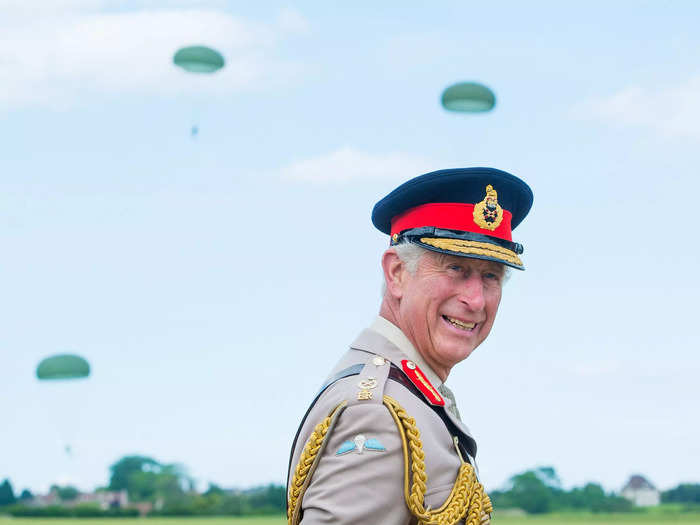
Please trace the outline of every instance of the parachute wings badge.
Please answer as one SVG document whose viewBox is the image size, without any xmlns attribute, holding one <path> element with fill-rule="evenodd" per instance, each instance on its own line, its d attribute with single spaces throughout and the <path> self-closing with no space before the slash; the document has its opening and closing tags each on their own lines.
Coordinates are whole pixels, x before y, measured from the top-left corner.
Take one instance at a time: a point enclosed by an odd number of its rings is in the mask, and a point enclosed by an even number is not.
<svg viewBox="0 0 700 525">
<path fill-rule="evenodd" d="M 352 441 L 344 441 L 336 453 L 336 455 L 342 455 L 354 451 L 358 454 L 362 454 L 364 450 L 384 452 L 386 449 L 377 438 L 366 438 L 363 434 L 359 434 L 354 437 Z"/>
</svg>

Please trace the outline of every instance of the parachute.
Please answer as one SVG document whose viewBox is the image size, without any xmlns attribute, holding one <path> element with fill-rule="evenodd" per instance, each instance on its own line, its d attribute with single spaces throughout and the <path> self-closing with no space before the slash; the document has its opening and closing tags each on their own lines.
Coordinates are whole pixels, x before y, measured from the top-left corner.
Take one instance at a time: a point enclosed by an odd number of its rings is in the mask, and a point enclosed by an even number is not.
<svg viewBox="0 0 700 525">
<path fill-rule="evenodd" d="M 493 92 L 487 87 L 481 84 L 473 82 L 465 82 L 452 85 L 445 89 L 442 95 L 441 102 L 443 107 L 448 111 L 461 112 L 486 112 L 491 110 L 495 105 L 496 100 Z"/>
<path fill-rule="evenodd" d="M 39 380 L 65 380 L 85 378 L 89 376 L 90 372 L 90 365 L 85 359 L 77 355 L 69 354 L 60 354 L 43 359 L 39 364 L 36 370 L 36 375 Z"/>
<path fill-rule="evenodd" d="M 188 73 L 201 74 L 211 74 L 223 68 L 225 64 L 224 58 L 217 50 L 204 46 L 189 46 L 178 49 L 173 58 L 173 63 Z M 196 121 L 190 128 L 192 138 L 197 138 L 199 131 L 199 126 Z"/>
<path fill-rule="evenodd" d="M 84 394 L 82 387 L 78 388 L 73 383 L 89 377 L 91 372 L 89 362 L 82 357 L 74 354 L 57 354 L 41 360 L 35 371 L 36 376 L 42 386 L 38 394 L 47 416 L 47 420 L 52 422 L 56 430 L 61 443 L 61 447 L 69 458 L 73 455 L 72 443 L 80 424 L 84 419 L 81 407 L 81 398 Z"/>
<path fill-rule="evenodd" d="M 224 67 L 225 61 L 222 55 L 214 49 L 203 46 L 190 46 L 179 49 L 175 54 L 173 58 L 173 63 L 188 72 L 195 73 L 213 73 Z"/>
</svg>

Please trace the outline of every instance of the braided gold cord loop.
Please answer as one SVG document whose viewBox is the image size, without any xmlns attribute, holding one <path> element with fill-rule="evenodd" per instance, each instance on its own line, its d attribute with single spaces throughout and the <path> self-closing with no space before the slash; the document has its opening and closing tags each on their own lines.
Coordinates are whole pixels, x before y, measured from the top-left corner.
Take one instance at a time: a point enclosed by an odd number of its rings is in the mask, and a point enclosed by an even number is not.
<svg viewBox="0 0 700 525">
<path fill-rule="evenodd" d="M 344 402 L 334 408 L 330 414 L 314 428 L 302 452 L 298 463 L 295 469 L 289 492 L 288 501 L 287 517 L 289 525 L 294 525 L 295 510 L 303 494 L 303 488 L 309 472 L 322 446 L 327 435 L 328 429 L 335 415 L 340 408 L 344 407 L 346 403 Z"/>
<path fill-rule="evenodd" d="M 489 525 L 492 508 L 490 500 L 484 492 L 482 484 L 478 481 L 475 471 L 469 463 L 463 462 L 460 468 L 451 493 L 445 502 L 440 508 L 433 510 L 426 509 L 423 504 L 426 490 L 427 475 L 425 471 L 424 455 L 420 433 L 413 418 L 409 416 L 398 402 L 388 396 L 384 396 L 384 401 L 398 427 L 402 441 L 405 463 L 408 459 L 410 449 L 411 467 L 411 479 L 406 463 L 404 467 L 405 478 L 404 483 L 405 500 L 410 511 L 418 519 L 420 525 L 452 525 L 464 520 L 467 525 Z"/>
</svg>

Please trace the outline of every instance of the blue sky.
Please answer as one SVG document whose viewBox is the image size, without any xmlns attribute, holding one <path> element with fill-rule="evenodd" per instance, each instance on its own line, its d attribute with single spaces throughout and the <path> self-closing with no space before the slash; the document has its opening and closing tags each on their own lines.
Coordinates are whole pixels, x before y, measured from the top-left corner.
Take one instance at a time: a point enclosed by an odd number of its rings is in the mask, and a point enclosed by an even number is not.
<svg viewBox="0 0 700 525">
<path fill-rule="evenodd" d="M 405 179 L 438 168 L 483 165 L 509 170 L 527 181 L 535 193 L 534 210 L 513 236 L 525 245 L 526 271 L 510 278 L 491 338 L 448 377 L 464 418 L 477 437 L 482 479 L 493 490 L 516 471 L 554 464 L 567 487 L 592 480 L 618 490 L 630 474 L 642 473 L 662 489 L 699 478 L 700 426 L 695 416 L 700 368 L 695 317 L 700 249 L 693 239 L 700 121 L 699 8 L 691 3 L 619 2 L 570 7 L 554 2 L 505 3 L 446 2 L 436 5 L 357 2 L 342 8 L 318 1 L 276 5 L 194 0 L 161 3 L 152 1 L 68 0 L 52 3 L 0 0 L 0 237 L 4 245 L 0 267 L 0 395 L 3 400 L 0 477 L 10 477 L 15 487 L 41 491 L 57 480 L 88 489 L 106 482 L 108 466 L 124 454 L 139 453 L 186 465 L 198 482 L 240 486 L 284 481 L 289 446 L 298 421 L 329 368 L 378 311 L 381 281 L 378 259 L 388 240 L 370 225 L 372 204 Z M 449 114 L 438 106 L 443 87 L 465 79 L 491 85 L 498 99 L 494 112 L 482 115 Z M 41 358 L 68 350 L 90 360 L 94 372 L 88 381 L 61 385 L 40 385 L 32 373 Z M 227 68 L 212 76 L 190 76 L 171 65 L 173 51 L 188 43 L 215 46 L 227 59 Z M 72 442 L 73 458 L 61 452 L 64 440 Z"/>
</svg>

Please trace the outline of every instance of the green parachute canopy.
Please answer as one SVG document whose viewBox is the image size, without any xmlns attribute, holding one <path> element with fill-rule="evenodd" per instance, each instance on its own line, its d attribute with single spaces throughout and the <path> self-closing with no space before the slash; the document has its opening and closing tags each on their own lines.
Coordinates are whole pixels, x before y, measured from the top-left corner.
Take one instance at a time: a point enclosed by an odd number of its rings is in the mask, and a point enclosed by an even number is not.
<svg viewBox="0 0 700 525">
<path fill-rule="evenodd" d="M 60 354 L 45 358 L 39 364 L 36 370 L 36 375 L 39 380 L 66 380 L 84 378 L 88 377 L 90 373 L 90 365 L 85 359 L 77 355 L 71 354 Z"/>
<path fill-rule="evenodd" d="M 472 82 L 465 82 L 452 85 L 443 92 L 441 101 L 443 106 L 446 110 L 458 112 L 486 112 L 492 110 L 495 104 L 495 95 L 489 88 L 481 84 Z"/>
<path fill-rule="evenodd" d="M 224 67 L 225 62 L 223 57 L 217 50 L 203 46 L 191 46 L 179 49 L 175 54 L 173 58 L 174 64 L 182 68 L 186 71 L 194 73 L 212 73 Z"/>
</svg>

